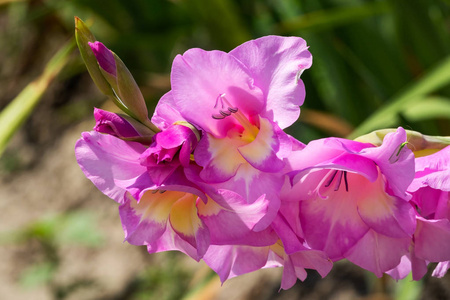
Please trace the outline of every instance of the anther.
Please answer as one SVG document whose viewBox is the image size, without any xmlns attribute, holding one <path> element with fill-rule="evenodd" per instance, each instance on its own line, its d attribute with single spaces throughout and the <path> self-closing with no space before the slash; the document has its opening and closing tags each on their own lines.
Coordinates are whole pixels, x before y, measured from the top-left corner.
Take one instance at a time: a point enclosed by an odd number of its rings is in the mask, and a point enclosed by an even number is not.
<svg viewBox="0 0 450 300">
<path fill-rule="evenodd" d="M 225 111 L 221 111 L 223 110 L 219 111 L 219 112 L 222 116 L 226 117 L 231 115 L 231 112 Z"/>
<path fill-rule="evenodd" d="M 348 192 L 348 186 L 347 175 L 347 171 L 344 171 L 344 179 L 346 191 Z"/>
<path fill-rule="evenodd" d="M 325 185 L 325 187 L 329 187 L 333 181 L 338 171 L 336 170 L 335 170 L 332 175 L 330 179 Z"/>
<path fill-rule="evenodd" d="M 341 184 L 342 179 L 343 175 L 343 173 L 344 172 L 340 171 L 340 174 L 335 186 L 334 191 L 338 191 Z"/>
</svg>

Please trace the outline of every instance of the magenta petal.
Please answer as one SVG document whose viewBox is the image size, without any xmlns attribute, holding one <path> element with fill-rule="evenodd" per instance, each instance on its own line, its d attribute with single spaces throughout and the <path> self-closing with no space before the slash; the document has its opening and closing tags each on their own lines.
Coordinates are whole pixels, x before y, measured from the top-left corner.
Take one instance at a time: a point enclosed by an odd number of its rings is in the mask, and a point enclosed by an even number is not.
<svg viewBox="0 0 450 300">
<path fill-rule="evenodd" d="M 94 116 L 96 120 L 96 124 L 94 130 L 102 133 L 106 133 L 120 138 L 136 137 L 140 135 L 132 125 L 126 120 L 122 117 L 114 113 L 113 113 L 96 108 L 94 110 Z"/>
<path fill-rule="evenodd" d="M 388 237 L 377 233 L 373 230 L 369 230 L 357 243 L 344 254 L 347 259 L 357 265 L 373 273 L 378 277 L 381 277 L 383 273 L 392 269 L 400 263 L 401 257 L 407 253 L 412 239 L 406 238 L 401 239 Z"/>
<path fill-rule="evenodd" d="M 264 118 L 260 118 L 260 130 L 255 140 L 248 144 L 238 147 L 238 150 L 242 157 L 255 168 L 264 172 L 279 172 L 285 165 L 283 158 L 288 156 L 291 151 L 284 150 L 291 147 L 291 142 L 287 135 L 275 124 Z"/>
<path fill-rule="evenodd" d="M 386 274 L 390 275 L 393 279 L 398 280 L 406 278 L 411 271 L 411 263 L 409 255 L 408 254 L 403 256 L 402 257 L 400 263 L 394 268 L 386 272 Z"/>
<path fill-rule="evenodd" d="M 364 185 L 364 187 L 359 191 L 360 195 L 357 199 L 358 211 L 363 221 L 370 227 L 379 233 L 392 237 L 402 238 L 403 237 L 411 237 L 415 230 L 416 222 L 414 209 L 410 204 L 394 196 L 391 196 L 385 192 L 385 183 L 380 173 L 379 178 L 373 183 Z"/>
<path fill-rule="evenodd" d="M 81 139 L 77 141 L 75 148 L 75 153 L 77 161 L 87 178 L 91 180 L 101 192 L 120 203 L 123 202 L 126 190 L 129 186 L 134 184 L 141 175 L 146 172 L 147 168 L 140 165 L 139 160 L 141 153 L 145 151 L 146 147 L 138 143 L 132 142 L 127 142 L 109 135 L 104 135 L 97 132 L 84 132 Z"/>
<path fill-rule="evenodd" d="M 174 232 L 171 226 L 167 226 L 165 231 L 159 240 L 156 241 L 147 245 L 147 249 L 149 253 L 155 253 L 167 251 L 174 251 L 172 250 L 180 251 L 184 253 L 192 258 L 198 262 L 202 257 L 198 257 L 198 250 L 189 243 L 181 238 L 179 235 Z"/>
<path fill-rule="evenodd" d="M 231 118 L 216 120 L 211 116 L 217 114 L 221 106 L 215 108 L 217 99 L 220 95 L 224 95 L 231 106 L 236 107 L 247 117 L 258 114 L 263 106 L 263 96 L 259 88 L 253 85 L 253 80 L 247 68 L 230 54 L 219 51 L 206 51 L 199 49 L 190 49 L 182 55 L 178 55 L 174 60 L 171 73 L 172 93 L 174 101 L 182 116 L 189 122 L 196 125 L 217 137 L 224 137 L 228 128 L 236 122 Z"/>
<path fill-rule="evenodd" d="M 414 155 L 410 149 L 404 144 L 406 141 L 406 133 L 403 128 L 399 127 L 396 132 L 393 132 L 386 135 L 381 146 L 373 148 L 369 148 L 364 150 L 361 155 L 371 159 L 376 163 L 385 177 L 389 187 L 394 195 L 403 199 L 408 200 L 412 197 L 405 192 L 414 177 L 415 172 L 414 167 Z"/>
<path fill-rule="evenodd" d="M 280 238 L 284 246 L 284 250 L 288 255 L 302 250 L 304 249 L 303 242 L 295 233 L 289 225 L 284 217 L 280 214 L 273 220 L 272 226 L 275 231 Z"/>
<path fill-rule="evenodd" d="M 313 269 L 318 271 L 322 278 L 324 277 L 331 271 L 333 263 L 325 254 L 324 252 L 315 250 L 303 250 L 297 252 L 290 255 L 286 255 L 284 265 L 283 276 L 281 284 L 281 289 L 288 289 L 292 287 L 296 282 L 297 278 L 303 281 L 308 277 L 305 269 Z"/>
<path fill-rule="evenodd" d="M 269 247 L 230 246 L 217 246 L 211 245 L 208 250 L 203 259 L 205 260 L 206 264 L 218 274 L 223 284 L 227 279 L 258 270 L 266 266 L 269 251 Z"/>
<path fill-rule="evenodd" d="M 160 100 L 159 100 L 155 109 L 154 115 L 152 117 L 151 122 L 157 126 L 158 128 L 163 130 L 166 129 L 173 124 L 178 121 L 184 121 L 184 119 L 181 115 L 174 101 L 173 96 L 171 90 L 169 92 L 162 96 Z"/>
<path fill-rule="evenodd" d="M 114 57 L 110 50 L 103 44 L 101 42 L 95 41 L 94 43 L 88 42 L 89 45 L 94 53 L 100 67 L 107 72 L 114 76 L 116 76 L 116 65 Z"/>
<path fill-rule="evenodd" d="M 119 208 L 119 210 L 123 228 L 125 233 L 125 240 L 129 243 L 135 245 L 146 245 L 154 242 L 159 239 L 166 229 L 166 222 L 156 222 L 150 219 L 143 219 L 142 215 L 138 214 L 136 210 L 131 207 L 131 202 L 136 200 L 132 199 L 123 204 Z"/>
<path fill-rule="evenodd" d="M 219 190 L 217 195 L 223 198 L 218 202 L 213 201 L 213 199 L 208 199 L 208 203 L 198 202 L 199 216 L 210 230 L 211 234 L 211 242 L 215 244 L 232 244 L 241 243 L 247 245 L 262 246 L 270 245 L 276 242 L 277 238 L 272 232 L 266 230 L 262 235 L 252 231 L 255 228 L 261 227 L 260 223 L 267 213 L 269 201 L 263 196 L 252 204 L 248 204 L 245 199 L 233 192 L 225 190 Z M 271 223 L 263 225 L 266 227 Z"/>
<path fill-rule="evenodd" d="M 306 241 L 312 248 L 325 251 L 330 258 L 334 261 L 343 258 L 345 253 L 366 234 L 369 228 L 361 219 L 356 209 L 356 205 L 352 203 L 345 196 L 329 199 L 323 199 L 319 198 L 305 201 L 300 201 L 300 219 Z"/>
<path fill-rule="evenodd" d="M 418 217 L 417 228 L 414 235 L 415 239 L 415 252 L 418 257 L 431 262 L 440 262 L 450 260 L 450 221 L 446 219 L 436 220 L 428 220 Z"/>
<path fill-rule="evenodd" d="M 266 36 L 258 39 L 247 42 L 229 52 L 247 66 L 255 79 L 255 85 L 260 86 L 267 99 L 266 108 L 262 116 L 275 121 L 283 129 L 296 121 L 300 113 L 299 105 L 302 105 L 305 95 L 305 91 L 303 83 L 299 78 L 302 72 L 310 67 L 312 63 L 312 57 L 304 40 L 297 37 Z"/>
</svg>

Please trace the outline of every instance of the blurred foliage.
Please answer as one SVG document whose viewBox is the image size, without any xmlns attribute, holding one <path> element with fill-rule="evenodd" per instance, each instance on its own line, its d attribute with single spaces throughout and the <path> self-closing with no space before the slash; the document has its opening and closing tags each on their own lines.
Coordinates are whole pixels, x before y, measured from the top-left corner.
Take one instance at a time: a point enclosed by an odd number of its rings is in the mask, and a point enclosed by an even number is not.
<svg viewBox="0 0 450 300">
<path fill-rule="evenodd" d="M 120 56 L 136 79 L 151 110 L 162 95 L 170 89 L 170 67 L 174 57 L 192 47 L 228 51 L 247 40 L 270 34 L 302 36 L 307 41 L 314 58 L 313 67 L 303 74 L 307 95 L 300 120 L 287 131 L 304 142 L 327 136 L 356 136 L 379 128 L 401 126 L 430 135 L 450 135 L 450 8 L 448 0 L 226 0 L 127 0 L 107 1 L 77 0 L 2 0 L 0 5 L 0 57 L 2 64 L 0 71 L 0 109 L 4 109 L 12 100 L 26 92 L 26 86 L 41 75 L 55 52 L 74 35 L 73 17 L 78 16 L 92 25 L 91 29 L 98 39 Z M 70 61 L 42 96 L 41 102 L 35 109 L 22 112 L 26 141 L 38 145 L 32 150 L 36 160 L 62 131 L 79 121 L 90 117 L 93 105 L 101 105 L 104 98 L 92 88 L 92 84 L 78 55 L 73 55 L 74 59 Z M 16 236 L 26 240 L 38 239 L 53 250 L 70 241 L 96 247 L 97 235 L 84 227 L 85 217 L 68 215 L 32 224 Z M 137 276 L 129 292 L 136 299 L 177 299 L 186 289 L 186 274 L 171 263 L 169 268 L 151 269 Z M 30 267 L 22 277 L 23 284 L 27 286 L 51 281 L 59 262 L 50 257 L 43 262 Z M 23 146 L 14 146 L 2 163 L 10 172 L 23 164 L 21 156 Z M 181 280 L 179 288 L 171 291 L 167 284 L 171 277 Z M 402 284 L 397 295 L 410 291 L 410 285 Z M 166 290 L 162 298 L 153 294 L 160 289 Z M 71 292 L 67 290 L 58 294 L 61 299 Z M 420 286 L 414 285 L 414 293 L 419 293 Z M 407 295 L 398 299 L 412 299 Z"/>
</svg>

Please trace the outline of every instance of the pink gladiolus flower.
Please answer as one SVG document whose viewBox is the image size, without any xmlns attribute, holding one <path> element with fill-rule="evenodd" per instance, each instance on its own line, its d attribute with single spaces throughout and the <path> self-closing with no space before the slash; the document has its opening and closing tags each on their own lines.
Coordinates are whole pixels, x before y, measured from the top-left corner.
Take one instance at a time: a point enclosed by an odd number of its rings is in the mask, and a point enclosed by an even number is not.
<svg viewBox="0 0 450 300">
<path fill-rule="evenodd" d="M 420 280 L 427 272 L 427 265 L 431 262 L 436 262 L 440 263 L 432 276 L 443 277 L 448 269 L 448 261 L 450 261 L 450 146 L 447 147 L 433 154 L 416 158 L 415 168 L 416 172 L 415 177 L 408 189 L 412 196 L 412 202 L 417 209 L 417 227 L 414 234 L 414 238 L 410 247 L 410 252 L 403 258 L 401 263 L 393 270 L 387 273 L 396 279 L 404 278 L 412 270 L 413 280 Z"/>
<path fill-rule="evenodd" d="M 414 158 L 412 153 L 405 145 L 407 133 L 400 127 L 395 133 L 388 134 L 380 147 L 354 141 L 332 138 L 313 141 L 300 151 L 296 151 L 289 159 L 294 184 L 293 189 L 283 200 L 288 201 L 299 201 L 299 225 L 306 241 L 314 249 L 323 250 L 334 261 L 346 258 L 352 262 L 372 272 L 379 277 L 385 272 L 398 265 L 402 256 L 407 253 L 416 225 L 413 207 L 408 203 L 410 196 L 405 192 L 414 176 Z"/>
<path fill-rule="evenodd" d="M 312 59 L 304 40 L 300 38 L 269 36 L 245 43 L 228 53 L 217 51 L 206 51 L 199 49 L 191 49 L 176 57 L 173 63 L 171 78 L 172 90 L 162 98 L 156 110 L 153 120 L 158 121 L 162 115 L 178 113 L 180 118 L 194 125 L 202 131 L 203 135 L 194 153 L 196 163 L 203 167 L 200 176 L 206 183 L 224 183 L 225 188 L 238 192 L 251 203 L 265 193 L 276 207 L 279 191 L 283 183 L 283 177 L 278 175 L 285 165 L 284 160 L 290 152 L 292 147 L 290 138 L 281 130 L 293 123 L 298 117 L 305 94 L 303 84 L 299 77 L 303 70 L 310 67 Z"/>
</svg>

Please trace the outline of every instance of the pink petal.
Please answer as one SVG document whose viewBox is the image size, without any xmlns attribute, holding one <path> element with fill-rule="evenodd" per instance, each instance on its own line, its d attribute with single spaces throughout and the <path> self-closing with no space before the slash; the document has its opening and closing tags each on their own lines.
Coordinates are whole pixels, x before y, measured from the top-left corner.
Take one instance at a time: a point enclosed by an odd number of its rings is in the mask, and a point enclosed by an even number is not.
<svg viewBox="0 0 450 300">
<path fill-rule="evenodd" d="M 378 277 L 381 277 L 383 273 L 392 269 L 400 263 L 402 256 L 408 253 L 408 249 L 412 239 L 406 238 L 391 238 L 377 233 L 373 230 L 369 230 L 357 243 L 344 254 L 345 258 L 357 265 L 373 273 Z"/>
<path fill-rule="evenodd" d="M 441 262 L 437 265 L 432 274 L 432 276 L 439 278 L 440 278 L 444 277 L 447 272 L 450 268 L 450 261 L 444 261 L 446 262 Z"/>
<path fill-rule="evenodd" d="M 174 101 L 173 96 L 171 90 L 163 96 L 158 102 L 153 116 L 152 117 L 151 122 L 159 128 L 163 130 L 166 129 L 173 124 L 178 121 L 184 121 L 184 119 L 181 115 Z"/>
<path fill-rule="evenodd" d="M 174 101 L 182 116 L 189 122 L 196 125 L 217 137 L 224 137 L 228 129 L 236 123 L 232 117 L 219 120 L 213 119 L 212 115 L 217 114 L 221 106 L 214 108 L 217 98 L 224 94 L 232 107 L 238 108 L 247 118 L 260 112 L 263 106 L 263 100 L 262 93 L 258 87 L 254 86 L 252 77 L 247 68 L 231 55 L 220 51 L 206 51 L 199 49 L 190 49 L 182 55 L 178 55 L 174 60 L 171 73 L 172 93 Z"/>
<path fill-rule="evenodd" d="M 441 262 L 450 260 L 450 221 L 446 219 L 436 220 L 428 220 L 418 217 L 417 228 L 414 235 L 415 239 L 415 252 L 418 257 L 431 262 Z"/>
<path fill-rule="evenodd" d="M 358 196 L 353 194 L 348 194 L 342 187 L 339 191 L 331 191 L 335 196 L 324 199 L 319 197 L 308 200 L 300 201 L 300 219 L 306 241 L 312 248 L 325 251 L 330 258 L 334 261 L 343 258 L 344 254 L 367 233 L 369 227 L 362 221 L 356 208 L 356 202 L 353 198 Z"/>
<path fill-rule="evenodd" d="M 408 203 L 394 196 L 391 196 L 385 192 L 385 182 L 381 174 L 376 181 L 371 183 L 365 178 L 361 176 L 355 176 L 349 174 L 349 176 L 355 177 L 351 182 L 352 193 L 358 194 L 357 203 L 359 214 L 364 222 L 370 227 L 379 233 L 392 237 L 400 238 L 405 237 L 411 237 L 415 230 L 416 221 L 413 207 Z"/>
<path fill-rule="evenodd" d="M 380 169 L 381 173 L 385 176 L 389 187 L 393 194 L 408 201 L 411 197 L 406 191 L 414 177 L 414 155 L 410 149 L 404 144 L 406 141 L 406 133 L 403 128 L 399 127 L 396 132 L 388 133 L 385 137 L 381 146 L 364 150 L 361 154 L 363 156 L 372 159 Z"/>
<path fill-rule="evenodd" d="M 127 188 L 135 183 L 142 174 L 146 172 L 146 167 L 141 166 L 139 162 L 139 156 L 145 151 L 146 147 L 139 143 L 124 141 L 110 135 L 104 135 L 97 132 L 84 132 L 81 139 L 77 141 L 75 148 L 75 153 L 77 161 L 87 178 L 91 180 L 98 189 L 117 202 L 122 203 Z M 148 188 L 152 187 L 152 183 L 148 181 Z"/>
<path fill-rule="evenodd" d="M 242 157 L 255 168 L 264 172 L 278 172 L 283 168 L 285 164 L 282 159 L 288 155 L 288 153 L 282 153 L 284 148 L 287 148 L 291 146 L 289 138 L 279 129 L 277 125 L 264 118 L 260 118 L 260 130 L 255 140 L 248 144 L 238 147 L 238 150 Z"/>
<path fill-rule="evenodd" d="M 270 245 L 276 242 L 277 238 L 273 232 L 267 230 L 260 234 L 252 231 L 255 228 L 260 229 L 261 225 L 259 225 L 261 221 L 266 215 L 269 205 L 269 201 L 263 196 L 252 204 L 248 204 L 245 199 L 233 192 L 225 190 L 218 190 L 218 196 L 223 197 L 221 201 L 217 202 L 210 198 L 206 203 L 200 202 L 197 204 L 200 217 L 209 229 L 211 233 L 211 242 L 215 244 L 235 244 L 239 243 L 247 245 L 260 246 Z M 266 227 L 270 224 L 263 224 Z"/>
<path fill-rule="evenodd" d="M 302 38 L 294 37 L 268 36 L 247 42 L 239 46 L 230 52 L 230 53 L 242 62 L 250 71 L 255 81 L 255 85 L 261 88 L 267 100 L 265 109 L 261 115 L 278 123 L 281 128 L 287 127 L 297 120 L 300 113 L 299 106 L 303 104 L 305 93 L 303 82 L 299 79 L 299 75 L 312 64 L 312 57 L 307 48 L 306 43 Z"/>
</svg>

